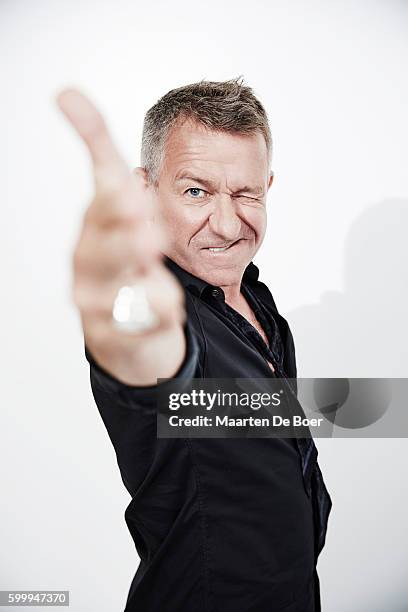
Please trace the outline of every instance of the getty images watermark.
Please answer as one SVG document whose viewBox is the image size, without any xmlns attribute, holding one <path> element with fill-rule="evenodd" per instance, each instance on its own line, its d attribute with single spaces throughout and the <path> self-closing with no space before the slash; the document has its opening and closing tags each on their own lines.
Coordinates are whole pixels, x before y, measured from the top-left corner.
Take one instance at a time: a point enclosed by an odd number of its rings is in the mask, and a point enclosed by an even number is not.
<svg viewBox="0 0 408 612">
<path fill-rule="evenodd" d="M 320 437 L 393 438 L 408 437 L 408 413 L 406 406 L 408 378 L 385 379 L 371 378 L 317 378 L 213 379 L 185 379 L 159 380 L 157 410 L 157 434 L 159 438 L 206 437 L 210 438 L 243 437 L 282 437 L 289 438 Z"/>
</svg>

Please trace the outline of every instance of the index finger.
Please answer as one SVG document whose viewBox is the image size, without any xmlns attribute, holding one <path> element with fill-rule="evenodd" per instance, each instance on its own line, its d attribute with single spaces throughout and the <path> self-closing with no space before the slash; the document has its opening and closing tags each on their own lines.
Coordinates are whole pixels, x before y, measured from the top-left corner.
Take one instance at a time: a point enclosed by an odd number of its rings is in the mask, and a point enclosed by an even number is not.
<svg viewBox="0 0 408 612">
<path fill-rule="evenodd" d="M 87 146 L 93 162 L 95 178 L 97 185 L 110 184 L 118 184 L 129 176 L 129 171 L 125 162 L 119 153 L 110 135 L 105 122 L 101 114 L 90 100 L 76 89 L 65 89 L 57 96 L 57 104 Z"/>
</svg>

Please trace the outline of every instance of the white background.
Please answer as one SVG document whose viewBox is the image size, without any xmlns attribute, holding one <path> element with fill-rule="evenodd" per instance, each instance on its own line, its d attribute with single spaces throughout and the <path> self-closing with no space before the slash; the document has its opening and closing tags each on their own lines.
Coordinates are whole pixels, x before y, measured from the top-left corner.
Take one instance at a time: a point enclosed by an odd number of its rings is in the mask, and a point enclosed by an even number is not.
<svg viewBox="0 0 408 612">
<path fill-rule="evenodd" d="M 256 261 L 280 308 L 291 324 L 297 348 L 300 376 L 408 376 L 407 335 L 406 239 L 408 211 L 407 156 L 408 140 L 408 1 L 274 1 L 269 0 L 184 2 L 2 0 L 0 4 L 0 126 L 2 311 L 1 324 L 1 454 L 0 589 L 70 589 L 73 611 L 121 611 L 138 561 L 123 515 L 130 498 L 121 482 L 115 455 L 91 396 L 79 322 L 70 301 L 70 258 L 83 210 L 92 192 L 89 160 L 83 147 L 55 108 L 54 95 L 65 85 L 79 86 L 99 104 L 129 164 L 137 165 L 144 112 L 169 89 L 205 78 L 215 81 L 242 75 L 268 109 L 275 146 L 275 181 L 269 197 L 269 226 L 266 241 Z M 402 612 L 408 610 L 406 440 L 317 440 L 322 470 L 333 501 L 326 546 L 319 559 L 323 612 Z"/>
</svg>

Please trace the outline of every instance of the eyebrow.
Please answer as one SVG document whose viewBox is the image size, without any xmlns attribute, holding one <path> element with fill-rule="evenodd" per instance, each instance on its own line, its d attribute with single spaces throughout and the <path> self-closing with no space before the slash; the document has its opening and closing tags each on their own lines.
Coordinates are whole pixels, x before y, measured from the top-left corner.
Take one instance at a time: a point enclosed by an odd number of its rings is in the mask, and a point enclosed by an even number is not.
<svg viewBox="0 0 408 612">
<path fill-rule="evenodd" d="M 210 180 L 206 179 L 196 176 L 194 176 L 188 172 L 182 172 L 176 175 L 175 182 L 179 182 L 187 180 L 193 182 L 198 183 L 208 188 L 213 189 L 216 185 Z M 250 193 L 256 195 L 264 195 L 265 192 L 262 186 L 251 187 L 249 186 L 245 186 L 236 191 L 232 194 L 237 194 L 245 192 Z"/>
<path fill-rule="evenodd" d="M 181 172 L 180 174 L 176 175 L 175 182 L 179 182 L 188 180 L 192 182 L 199 183 L 204 186 L 211 188 L 215 188 L 215 184 L 211 181 L 210 180 L 191 175 L 190 173 Z"/>
</svg>

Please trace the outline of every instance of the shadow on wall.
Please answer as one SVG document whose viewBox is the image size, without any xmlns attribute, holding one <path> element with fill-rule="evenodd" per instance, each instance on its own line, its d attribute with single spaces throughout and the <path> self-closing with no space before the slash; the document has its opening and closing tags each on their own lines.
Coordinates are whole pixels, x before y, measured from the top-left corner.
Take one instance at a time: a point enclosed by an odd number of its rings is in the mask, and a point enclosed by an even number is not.
<svg viewBox="0 0 408 612">
<path fill-rule="evenodd" d="M 323 294 L 319 303 L 303 306 L 286 314 L 294 335 L 299 366 L 298 377 L 408 377 L 408 285 L 407 281 L 408 251 L 408 200 L 390 199 L 381 202 L 365 210 L 352 224 L 345 241 L 343 284 L 344 292 L 328 291 Z"/>
<path fill-rule="evenodd" d="M 368 208 L 357 217 L 350 227 L 344 243 L 343 290 L 325 292 L 318 303 L 300 307 L 286 314 L 294 335 L 300 377 L 367 378 L 408 377 L 408 285 L 407 281 L 408 247 L 408 200 L 388 199 Z M 406 440 L 385 439 L 379 440 L 353 440 L 345 438 L 333 445 L 333 440 L 317 439 L 318 450 L 324 450 L 320 457 L 326 482 L 333 499 L 333 512 L 329 521 L 328 542 L 320 573 L 323 593 L 323 608 L 336 612 L 404 612 L 408 610 L 405 568 L 407 559 L 406 546 L 402 534 L 404 530 L 406 490 L 401 477 L 401 467 L 405 464 Z M 339 571 L 351 589 L 339 591 Z M 350 525 L 355 527 L 351 536 Z"/>
</svg>

